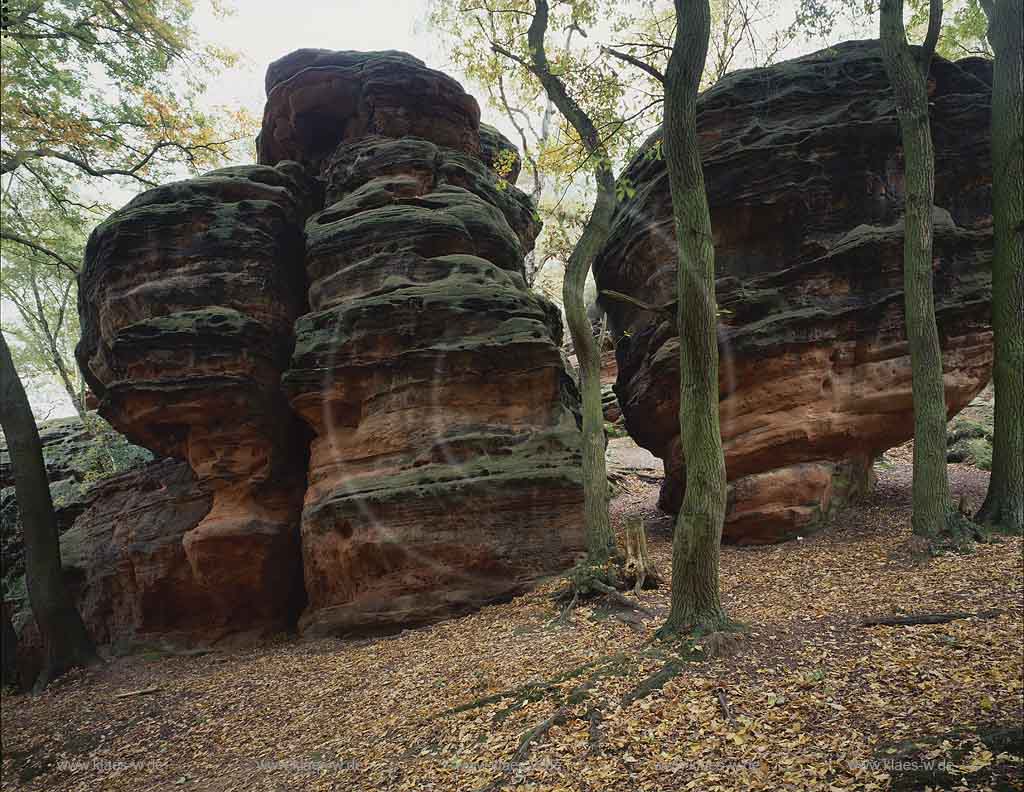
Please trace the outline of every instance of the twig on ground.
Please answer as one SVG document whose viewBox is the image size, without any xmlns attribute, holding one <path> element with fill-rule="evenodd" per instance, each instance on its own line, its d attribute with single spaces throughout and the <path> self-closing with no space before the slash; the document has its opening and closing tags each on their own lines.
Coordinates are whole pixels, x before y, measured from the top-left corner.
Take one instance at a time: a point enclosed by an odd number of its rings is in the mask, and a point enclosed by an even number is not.
<svg viewBox="0 0 1024 792">
<path fill-rule="evenodd" d="M 162 688 L 158 686 L 154 686 L 150 687 L 121 693 L 114 695 L 114 699 L 122 699 L 136 696 L 152 694 L 161 690 Z"/>
<path fill-rule="evenodd" d="M 719 705 L 725 719 L 730 725 L 734 725 L 736 722 L 730 707 L 725 689 L 721 687 L 715 688 L 715 691 Z"/>
</svg>

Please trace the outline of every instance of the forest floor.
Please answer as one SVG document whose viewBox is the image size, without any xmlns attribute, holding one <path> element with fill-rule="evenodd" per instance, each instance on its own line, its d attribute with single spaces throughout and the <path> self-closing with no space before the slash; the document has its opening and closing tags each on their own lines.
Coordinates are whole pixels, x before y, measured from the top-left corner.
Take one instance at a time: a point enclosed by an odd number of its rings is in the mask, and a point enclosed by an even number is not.
<svg viewBox="0 0 1024 792">
<path fill-rule="evenodd" d="M 774 547 L 722 548 L 722 597 L 730 615 L 747 626 L 735 654 L 709 658 L 652 640 L 668 609 L 668 587 L 640 594 L 646 614 L 600 604 L 580 606 L 563 625 L 550 598 L 560 582 L 550 580 L 524 596 L 445 623 L 373 640 L 276 641 L 252 650 L 184 657 L 138 656 L 70 675 L 40 696 L 6 696 L 2 702 L 3 790 L 418 790 L 630 790 L 719 790 L 1022 789 L 1022 541 L 1004 536 L 969 555 L 925 556 L 909 532 L 910 468 L 906 450 L 893 452 L 879 466 L 875 494 L 816 535 Z M 671 521 L 656 511 L 657 485 L 646 476 L 624 476 L 614 506 L 617 524 L 627 515 L 646 514 L 651 554 L 665 576 L 670 571 Z M 967 466 L 951 465 L 953 493 L 976 509 L 984 495 L 988 474 Z M 863 627 L 865 618 L 939 612 L 981 614 L 935 625 Z"/>
</svg>

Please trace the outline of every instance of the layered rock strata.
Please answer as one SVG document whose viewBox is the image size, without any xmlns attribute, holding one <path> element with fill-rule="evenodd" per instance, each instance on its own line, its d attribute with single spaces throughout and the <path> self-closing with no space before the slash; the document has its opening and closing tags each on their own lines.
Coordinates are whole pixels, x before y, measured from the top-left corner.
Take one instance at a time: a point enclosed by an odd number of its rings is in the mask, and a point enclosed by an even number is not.
<svg viewBox="0 0 1024 792">
<path fill-rule="evenodd" d="M 558 354 L 562 330 L 557 309 L 525 288 L 521 269 L 540 227 L 530 200 L 507 182 L 520 165 L 513 146 L 492 128 L 481 133 L 477 103 L 456 82 L 405 54 L 300 50 L 271 65 L 267 77 L 268 100 L 258 144 L 259 165 L 225 169 L 145 192 L 96 229 L 88 245 L 80 292 L 83 338 L 77 354 L 104 416 L 133 441 L 187 463 L 197 478 L 185 499 L 210 498 L 203 514 L 143 534 L 144 555 L 132 556 L 127 524 L 82 523 L 77 561 L 87 613 L 105 613 L 106 637 L 161 633 L 263 632 L 292 624 L 308 597 L 301 627 L 311 633 L 377 630 L 436 619 L 514 593 L 571 563 L 582 545 L 581 491 L 573 389 Z M 146 609 L 155 590 L 173 612 L 162 622 Z M 148 577 L 145 591 L 119 579 L 142 567 Z M 117 509 L 127 492 L 112 492 L 94 507 Z M 146 507 L 159 519 L 163 500 Z"/>
<path fill-rule="evenodd" d="M 698 130 L 714 236 L 720 324 L 720 416 L 730 489 L 724 539 L 735 542 L 770 543 L 815 529 L 839 505 L 869 487 L 873 458 L 913 436 L 910 360 L 904 332 L 902 266 L 904 179 L 898 126 L 892 94 L 876 42 L 848 42 L 818 53 L 768 68 L 734 72 L 698 98 Z M 977 58 L 952 63 L 936 57 L 929 80 L 932 130 L 936 156 L 934 286 L 950 416 L 967 404 L 989 379 L 992 358 L 989 322 L 991 235 L 989 136 L 991 65 Z M 617 343 L 617 392 L 631 436 L 666 462 L 661 504 L 666 510 L 678 510 L 686 478 L 679 434 L 678 335 L 673 322 L 603 295 Z M 617 208 L 610 239 L 594 266 L 600 289 L 622 292 L 654 306 L 674 301 L 676 251 L 667 174 L 654 137 L 624 172 L 636 193 Z"/>
<path fill-rule="evenodd" d="M 301 625 L 308 632 L 352 631 L 426 621 L 520 591 L 532 580 L 570 564 L 582 545 L 578 437 L 560 353 L 561 323 L 555 306 L 527 290 L 522 276 L 524 255 L 540 230 L 529 200 L 471 154 L 480 150 L 477 128 L 455 136 L 448 121 L 435 128 L 418 127 L 418 138 L 395 138 L 386 122 L 368 137 L 363 126 L 345 136 L 329 156 L 319 155 L 326 206 L 305 227 L 310 313 L 297 322 L 295 355 L 283 381 L 293 407 L 315 431 L 302 524 L 303 558 L 309 603 Z M 465 94 L 434 94 L 436 119 L 471 117 Z M 511 148 L 488 134 L 488 150 Z"/>
<path fill-rule="evenodd" d="M 99 401 L 99 413 L 134 442 L 165 456 L 185 459 L 214 498 L 208 514 L 181 539 L 197 585 L 214 592 L 222 616 L 240 629 L 285 627 L 301 584 L 296 524 L 304 486 L 305 431 L 291 415 L 278 384 L 293 347 L 293 322 L 306 309 L 302 225 L 319 200 L 319 187 L 293 162 L 276 167 L 252 166 L 227 169 L 146 191 L 98 227 L 88 242 L 80 286 L 82 334 L 77 357 Z"/>
</svg>

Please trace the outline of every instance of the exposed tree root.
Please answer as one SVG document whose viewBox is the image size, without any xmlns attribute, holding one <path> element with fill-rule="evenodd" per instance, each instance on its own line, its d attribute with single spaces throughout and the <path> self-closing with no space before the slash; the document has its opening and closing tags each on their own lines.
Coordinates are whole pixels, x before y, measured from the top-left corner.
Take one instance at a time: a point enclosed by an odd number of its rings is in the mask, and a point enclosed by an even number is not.
<svg viewBox="0 0 1024 792">
<path fill-rule="evenodd" d="M 966 554 L 971 553 L 975 542 L 984 543 L 990 541 L 991 535 L 989 530 L 984 526 L 972 520 L 965 512 L 964 503 L 958 507 L 947 512 L 945 525 L 939 534 L 929 538 L 929 550 L 932 555 L 936 555 L 946 552 L 953 552 Z"/>
<path fill-rule="evenodd" d="M 553 620 L 552 624 L 567 625 L 570 621 L 573 613 L 580 601 L 591 601 L 603 597 L 629 612 L 637 612 L 651 617 L 656 614 L 639 602 L 624 595 L 622 591 L 636 585 L 637 578 L 626 574 L 626 558 L 616 557 L 605 565 L 597 565 L 585 562 L 578 564 L 566 576 L 566 586 L 554 594 L 554 600 L 563 606 L 558 616 Z M 661 581 L 656 577 L 647 577 L 648 589 Z"/>
<path fill-rule="evenodd" d="M 646 697 L 655 691 L 660 689 L 671 679 L 676 676 L 682 671 L 684 663 L 681 659 L 676 658 L 670 660 L 659 670 L 644 680 L 621 699 L 621 705 L 624 709 L 633 703 Z"/>
<path fill-rule="evenodd" d="M 655 638 L 668 644 L 680 642 L 686 647 L 690 647 L 697 641 L 702 642 L 697 646 L 709 656 L 727 656 L 735 653 L 739 646 L 740 636 L 748 630 L 743 624 L 727 617 L 723 614 L 698 616 L 683 620 L 681 624 L 666 623 L 655 634 Z"/>
<path fill-rule="evenodd" d="M 549 717 L 526 732 L 522 738 L 518 747 L 511 760 L 512 764 L 520 764 L 526 759 L 533 744 L 543 739 L 552 726 L 564 724 L 568 719 L 569 711 L 565 706 L 561 706 Z"/>
<path fill-rule="evenodd" d="M 990 789 L 1007 790 L 1019 788 L 1014 782 L 1019 779 L 1019 757 L 1024 750 L 1024 732 L 1019 725 L 996 724 L 975 729 L 937 734 L 918 735 L 898 742 L 879 745 L 874 754 L 873 761 L 893 767 L 891 774 L 891 789 L 900 792 L 916 792 L 923 789 Z M 993 755 L 991 763 L 974 770 L 959 768 L 979 742 Z"/>
<path fill-rule="evenodd" d="M 859 627 L 886 626 L 901 626 L 930 625 L 947 623 L 956 620 L 971 618 L 977 618 L 986 619 L 993 618 L 1001 614 L 1001 610 L 989 610 L 977 613 L 963 612 L 956 612 L 925 614 L 912 614 L 905 616 L 880 617 L 864 619 L 859 623 Z"/>
<path fill-rule="evenodd" d="M 439 717 L 462 713 L 511 699 L 513 703 L 505 708 L 505 716 L 531 702 L 538 701 L 549 695 L 557 699 L 563 696 L 560 685 L 569 680 L 582 676 L 586 671 L 594 669 L 594 674 L 589 678 L 591 682 L 616 673 L 615 668 L 619 669 L 618 673 L 625 673 L 624 666 L 632 660 L 624 653 L 610 654 L 577 666 L 542 682 L 530 683 L 511 689 L 479 698 L 440 713 Z M 581 688 L 575 688 L 570 695 Z"/>
<path fill-rule="evenodd" d="M 719 630 L 704 636 L 696 646 L 704 652 L 705 657 L 729 657 L 735 655 L 741 647 L 742 637 L 739 628 L 729 630 Z"/>
<path fill-rule="evenodd" d="M 594 588 L 603 593 L 617 603 L 628 609 L 633 609 L 650 616 L 656 615 L 652 611 L 638 602 L 629 599 L 614 588 L 599 581 L 593 581 Z"/>
<path fill-rule="evenodd" d="M 708 654 L 699 646 L 689 642 L 681 655 L 667 653 L 660 648 L 650 647 L 635 654 L 619 653 L 605 656 L 565 671 L 544 682 L 532 683 L 476 699 L 443 712 L 439 716 L 462 713 L 504 701 L 512 702 L 494 714 L 493 723 L 499 723 L 529 703 L 550 698 L 555 707 L 549 716 L 524 732 L 517 748 L 499 774 L 477 792 L 497 792 L 511 785 L 517 766 L 526 761 L 532 748 L 544 739 L 552 727 L 574 720 L 586 721 L 588 731 L 588 754 L 595 755 L 601 751 L 603 708 L 608 702 L 592 702 L 584 709 L 599 681 L 612 676 L 626 676 L 636 670 L 641 659 L 655 657 L 665 661 L 658 671 L 644 679 L 618 702 L 619 706 L 626 707 L 660 689 L 672 678 L 682 671 L 687 662 L 704 659 Z M 566 692 L 563 685 L 568 680 L 582 678 L 581 683 Z"/>
</svg>

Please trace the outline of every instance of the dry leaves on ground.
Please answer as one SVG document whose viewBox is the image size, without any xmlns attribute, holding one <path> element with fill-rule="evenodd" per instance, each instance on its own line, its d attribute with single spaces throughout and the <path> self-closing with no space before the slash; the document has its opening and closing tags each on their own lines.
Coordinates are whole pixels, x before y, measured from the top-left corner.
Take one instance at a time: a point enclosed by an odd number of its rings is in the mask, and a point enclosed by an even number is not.
<svg viewBox="0 0 1024 792">
<path fill-rule="evenodd" d="M 908 740 L 925 761 L 943 762 L 954 789 L 1021 788 L 1019 755 L 979 740 L 979 732 L 1022 722 L 1022 543 L 1018 537 L 978 546 L 973 555 L 920 559 L 909 534 L 909 468 L 903 462 L 883 466 L 875 495 L 819 534 L 779 546 L 722 549 L 722 587 L 729 614 L 748 626 L 737 654 L 706 659 L 651 642 L 668 606 L 668 589 L 641 593 L 641 601 L 654 615 L 622 613 L 599 603 L 578 608 L 566 625 L 553 623 L 555 579 L 515 600 L 457 620 L 374 640 L 283 641 L 247 651 L 188 657 L 128 657 L 97 671 L 74 674 L 39 697 L 5 697 L 3 719 L 3 790 L 455 790 L 826 790 L 926 788 L 904 774 L 898 760 Z M 617 523 L 637 512 L 650 516 L 650 552 L 661 570 L 669 572 L 671 520 L 656 517 L 654 484 L 637 479 L 624 486 L 614 505 Z M 926 612 L 993 611 L 999 614 L 912 627 L 860 627 L 864 617 Z M 954 465 L 951 469 L 955 494 L 980 503 L 987 475 Z M 153 687 L 147 695 L 118 696 Z"/>
</svg>

